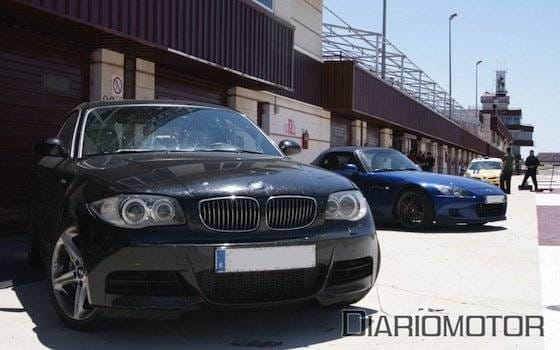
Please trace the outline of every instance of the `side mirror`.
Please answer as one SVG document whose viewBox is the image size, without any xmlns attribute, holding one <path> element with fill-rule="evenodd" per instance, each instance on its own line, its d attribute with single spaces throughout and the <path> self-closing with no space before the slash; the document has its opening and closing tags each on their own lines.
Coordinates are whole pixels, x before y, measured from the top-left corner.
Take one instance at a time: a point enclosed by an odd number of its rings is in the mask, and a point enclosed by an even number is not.
<svg viewBox="0 0 560 350">
<path fill-rule="evenodd" d="M 357 166 L 354 164 L 347 164 L 343 166 L 342 171 L 344 173 L 349 176 L 353 176 L 358 174 L 359 170 Z"/>
<path fill-rule="evenodd" d="M 299 144 L 297 142 L 289 140 L 284 140 L 279 143 L 279 147 L 282 152 L 287 156 L 297 154 L 301 152 L 301 148 Z"/>
<path fill-rule="evenodd" d="M 35 154 L 39 156 L 50 156 L 63 157 L 67 155 L 67 153 L 62 144 L 61 140 L 57 138 L 50 138 L 46 140 L 39 143 L 35 146 Z"/>
</svg>

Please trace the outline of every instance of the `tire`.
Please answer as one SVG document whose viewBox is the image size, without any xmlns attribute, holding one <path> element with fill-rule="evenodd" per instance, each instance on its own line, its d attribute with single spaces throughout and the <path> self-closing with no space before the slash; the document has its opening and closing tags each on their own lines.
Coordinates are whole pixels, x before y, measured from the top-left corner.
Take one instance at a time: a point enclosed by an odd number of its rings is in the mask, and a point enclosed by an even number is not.
<svg viewBox="0 0 560 350">
<path fill-rule="evenodd" d="M 405 190 L 398 198 L 396 206 L 396 217 L 401 227 L 407 230 L 415 230 L 427 227 L 433 225 L 434 213 L 432 202 L 426 193 L 417 189 L 411 189 L 409 190 Z"/>
<path fill-rule="evenodd" d="M 92 330 L 97 329 L 100 325 L 100 314 L 99 310 L 89 304 L 89 286 L 87 278 L 87 272 L 84 266 L 79 239 L 79 231 L 77 226 L 73 224 L 64 224 L 60 234 L 52 245 L 48 261 L 47 270 L 48 282 L 51 300 L 56 311 L 62 321 L 70 328 L 82 331 Z"/>
</svg>

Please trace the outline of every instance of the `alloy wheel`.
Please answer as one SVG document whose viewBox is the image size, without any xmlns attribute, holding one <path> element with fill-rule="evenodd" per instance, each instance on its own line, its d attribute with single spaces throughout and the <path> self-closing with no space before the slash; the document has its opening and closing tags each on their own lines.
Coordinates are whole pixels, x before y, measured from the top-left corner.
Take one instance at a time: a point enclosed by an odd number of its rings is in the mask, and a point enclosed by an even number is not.
<svg viewBox="0 0 560 350">
<path fill-rule="evenodd" d="M 56 301 L 62 310 L 69 318 L 79 321 L 87 319 L 95 314 L 96 309 L 89 304 L 89 287 L 87 273 L 84 266 L 81 252 L 76 242 L 78 235 L 73 226 L 62 233 L 54 248 L 51 266 L 51 281 Z"/>
<path fill-rule="evenodd" d="M 412 192 L 404 195 L 401 199 L 399 203 L 398 213 L 401 223 L 405 226 L 409 228 L 413 228 L 421 225 L 424 219 L 424 213 L 425 209 L 423 204 L 422 199 L 418 194 Z"/>
</svg>

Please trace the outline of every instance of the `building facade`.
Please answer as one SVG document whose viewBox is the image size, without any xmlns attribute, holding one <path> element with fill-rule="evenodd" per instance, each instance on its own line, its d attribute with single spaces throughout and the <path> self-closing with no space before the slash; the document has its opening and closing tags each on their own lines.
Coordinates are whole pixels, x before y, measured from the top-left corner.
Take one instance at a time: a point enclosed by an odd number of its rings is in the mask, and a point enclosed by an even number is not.
<svg viewBox="0 0 560 350">
<path fill-rule="evenodd" d="M 482 110 L 480 111 L 481 119 L 487 119 L 491 120 L 491 140 L 506 139 L 516 159 L 516 168 L 519 172 L 521 165 L 521 147 L 534 147 L 533 137 L 534 127 L 530 125 L 522 124 L 522 110 L 518 108 L 510 109 L 510 97 L 506 89 L 506 71 L 499 69 L 496 73 L 496 89 L 494 94 L 488 92 L 481 96 Z"/>
<path fill-rule="evenodd" d="M 319 0 L 88 0 L 3 0 L 0 5 L 0 116 L 3 123 L 0 150 L 1 181 L 0 216 L 1 233 L 25 229 L 29 221 L 27 205 L 34 163 L 38 161 L 33 154 L 33 146 L 40 140 L 54 136 L 70 110 L 83 101 L 123 99 L 178 99 L 211 103 L 233 107 L 248 116 L 275 140 L 291 139 L 300 143 L 305 137 L 307 146 L 295 159 L 309 163 L 322 151 L 334 145 L 366 145 L 396 148 L 407 154 L 414 149 L 433 153 L 437 161 L 436 171 L 456 174 L 475 156 L 500 153 L 500 149 L 468 131 L 430 106 L 413 98 L 351 59 L 324 57 L 323 2 Z"/>
</svg>

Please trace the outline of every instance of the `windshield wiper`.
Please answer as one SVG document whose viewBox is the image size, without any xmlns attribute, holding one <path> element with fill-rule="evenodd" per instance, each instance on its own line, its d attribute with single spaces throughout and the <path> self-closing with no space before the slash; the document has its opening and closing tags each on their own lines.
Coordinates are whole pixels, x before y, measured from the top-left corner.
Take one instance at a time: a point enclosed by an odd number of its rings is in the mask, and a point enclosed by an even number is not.
<svg viewBox="0 0 560 350">
<path fill-rule="evenodd" d="M 195 149 L 192 151 L 197 152 L 220 152 L 239 153 L 259 154 L 263 154 L 263 152 L 259 151 L 255 151 L 243 149 Z"/>
<path fill-rule="evenodd" d="M 373 169 L 372 172 L 385 172 L 394 171 L 397 169 L 385 168 L 380 168 L 378 169 Z"/>
<path fill-rule="evenodd" d="M 115 153 L 123 153 L 142 152 L 164 152 L 165 150 L 144 149 L 143 149 L 117 149 L 119 150 L 112 151 L 102 152 L 106 154 Z"/>
</svg>

